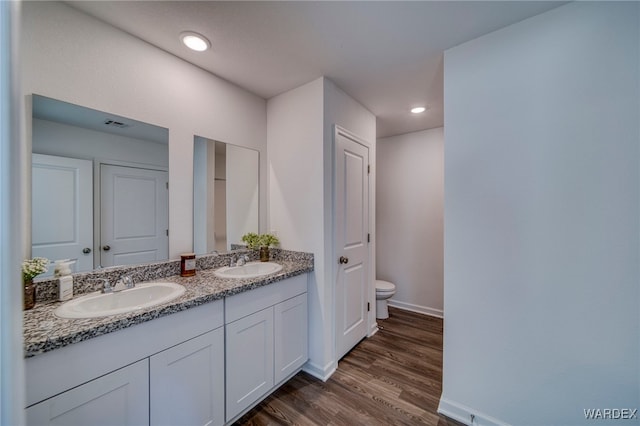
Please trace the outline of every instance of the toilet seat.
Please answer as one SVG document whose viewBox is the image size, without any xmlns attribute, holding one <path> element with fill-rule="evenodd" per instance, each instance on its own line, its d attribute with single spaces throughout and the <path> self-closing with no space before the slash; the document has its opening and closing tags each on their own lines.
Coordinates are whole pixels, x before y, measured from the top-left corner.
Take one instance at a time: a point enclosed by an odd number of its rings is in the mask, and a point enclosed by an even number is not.
<svg viewBox="0 0 640 426">
<path fill-rule="evenodd" d="M 387 281 L 381 280 L 376 280 L 376 319 L 385 319 L 389 318 L 389 315 L 387 303 L 387 299 L 389 299 L 395 294 L 396 290 L 396 286 L 392 283 Z"/>
<path fill-rule="evenodd" d="M 395 294 L 395 291 L 378 291 L 377 289 L 376 294 L 377 298 L 389 298 Z"/>
<path fill-rule="evenodd" d="M 396 286 L 392 283 L 386 281 L 380 280 L 376 280 L 376 291 L 377 293 L 381 293 L 383 294 L 387 292 L 395 292 L 396 288 Z"/>
</svg>

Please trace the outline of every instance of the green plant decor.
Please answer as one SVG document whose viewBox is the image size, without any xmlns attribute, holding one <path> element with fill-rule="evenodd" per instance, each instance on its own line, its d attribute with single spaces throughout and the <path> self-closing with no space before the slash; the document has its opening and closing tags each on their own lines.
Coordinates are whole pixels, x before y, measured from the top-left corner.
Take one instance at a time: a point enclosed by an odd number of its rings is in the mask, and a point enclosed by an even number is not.
<svg viewBox="0 0 640 426">
<path fill-rule="evenodd" d="M 271 234 L 263 234 L 261 235 L 260 236 L 260 246 L 265 247 L 267 247 L 279 245 L 279 240 L 275 235 Z"/>
<path fill-rule="evenodd" d="M 36 257 L 32 259 L 24 260 L 22 264 L 22 272 L 23 282 L 31 281 L 34 277 L 43 273 L 47 271 L 49 263 L 49 259 L 41 257 Z"/>
<path fill-rule="evenodd" d="M 246 243 L 248 248 L 250 249 L 254 249 L 259 248 L 259 245 L 260 237 L 258 234 L 254 233 L 248 233 L 244 235 L 243 235 L 241 239 L 244 243 Z"/>
<path fill-rule="evenodd" d="M 41 257 L 34 257 L 36 258 L 24 260 L 21 265 L 23 296 L 23 310 L 31 310 L 35 306 L 36 300 L 36 287 L 33 283 L 33 278 L 47 271 L 49 263 L 48 259 Z"/>
<path fill-rule="evenodd" d="M 244 235 L 241 238 L 244 243 L 246 243 L 249 249 L 256 249 L 262 247 L 268 247 L 272 246 L 279 245 L 279 239 L 275 235 L 271 234 L 264 234 L 248 233 Z"/>
</svg>

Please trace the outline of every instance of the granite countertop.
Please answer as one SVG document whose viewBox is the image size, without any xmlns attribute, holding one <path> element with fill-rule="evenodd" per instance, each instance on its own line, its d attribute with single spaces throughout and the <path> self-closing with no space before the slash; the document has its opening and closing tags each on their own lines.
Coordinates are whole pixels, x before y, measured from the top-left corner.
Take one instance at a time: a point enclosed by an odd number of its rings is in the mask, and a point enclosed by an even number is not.
<svg viewBox="0 0 640 426">
<path fill-rule="evenodd" d="M 313 260 L 281 260 L 274 260 L 284 266 L 280 272 L 261 277 L 248 279 L 225 279 L 214 276 L 214 269 L 199 270 L 195 277 L 183 277 L 176 275 L 155 279 L 153 281 L 175 282 L 184 286 L 186 290 L 182 296 L 175 300 L 138 311 L 98 318 L 76 319 L 63 319 L 54 315 L 54 310 L 64 302 L 53 301 L 37 303 L 33 310 L 24 311 L 24 356 L 27 358 L 141 323 L 249 290 L 273 283 L 294 276 L 313 271 Z"/>
</svg>

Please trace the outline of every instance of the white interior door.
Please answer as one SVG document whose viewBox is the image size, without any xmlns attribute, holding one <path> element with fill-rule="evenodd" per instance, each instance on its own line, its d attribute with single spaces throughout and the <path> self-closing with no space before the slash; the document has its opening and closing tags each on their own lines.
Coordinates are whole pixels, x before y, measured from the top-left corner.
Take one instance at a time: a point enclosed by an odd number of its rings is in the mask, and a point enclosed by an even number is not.
<svg viewBox="0 0 640 426">
<path fill-rule="evenodd" d="M 92 162 L 88 160 L 38 154 L 32 154 L 32 257 L 45 257 L 51 260 L 68 259 L 77 260 L 73 267 L 74 272 L 93 270 L 93 256 L 91 252 L 93 245 L 93 212 L 92 203 L 93 185 Z M 43 276 L 52 275 L 52 267 L 49 272 Z"/>
<path fill-rule="evenodd" d="M 336 288 L 336 348 L 338 360 L 367 335 L 367 304 L 369 284 L 368 269 L 368 223 L 369 209 L 368 192 L 369 188 L 368 175 L 368 148 L 342 132 L 336 130 L 335 139 L 335 248 L 337 269 Z"/>
<path fill-rule="evenodd" d="M 102 164 L 101 169 L 100 195 L 101 253 L 101 266 L 138 264 L 168 259 L 168 172 L 162 171 Z"/>
</svg>

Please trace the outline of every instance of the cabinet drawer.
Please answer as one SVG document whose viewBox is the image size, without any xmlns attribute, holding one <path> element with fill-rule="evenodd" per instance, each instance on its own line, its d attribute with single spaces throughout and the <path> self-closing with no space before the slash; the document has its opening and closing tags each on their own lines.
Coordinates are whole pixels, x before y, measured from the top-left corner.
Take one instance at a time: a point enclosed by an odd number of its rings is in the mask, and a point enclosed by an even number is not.
<svg viewBox="0 0 640 426">
<path fill-rule="evenodd" d="M 145 359 L 96 379 L 32 406 L 26 409 L 26 419 L 27 425 L 41 426 L 48 425 L 83 426 L 89 425 L 98 426 L 121 425 L 149 425 L 149 400 L 148 359 Z"/>
<path fill-rule="evenodd" d="M 241 318 L 274 305 L 303 293 L 307 292 L 307 286 L 308 274 L 304 274 L 281 281 L 254 289 L 229 297 L 225 299 L 225 324 L 235 321 Z"/>
</svg>

